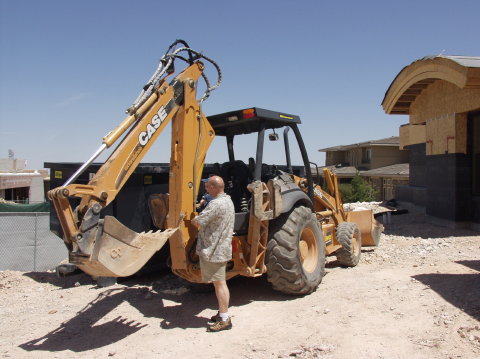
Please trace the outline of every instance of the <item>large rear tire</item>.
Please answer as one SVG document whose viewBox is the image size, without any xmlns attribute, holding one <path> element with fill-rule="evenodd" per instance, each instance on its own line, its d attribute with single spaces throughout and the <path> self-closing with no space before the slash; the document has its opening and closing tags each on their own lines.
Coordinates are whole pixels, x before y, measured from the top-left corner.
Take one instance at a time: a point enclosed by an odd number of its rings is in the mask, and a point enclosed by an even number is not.
<svg viewBox="0 0 480 359">
<path fill-rule="evenodd" d="M 357 224 L 352 222 L 343 222 L 338 225 L 336 234 L 338 242 L 343 246 L 335 253 L 337 257 L 337 261 L 342 265 L 349 267 L 355 267 L 359 262 L 361 254 L 361 233 L 359 228 Z"/>
<path fill-rule="evenodd" d="M 270 238 L 268 242 L 266 255 L 267 279 L 272 285 L 273 289 L 288 294 L 301 295 L 313 292 L 320 283 L 324 275 L 325 265 L 325 247 L 322 234 L 317 221 L 309 208 L 300 206 L 287 213 L 282 215 L 270 225 Z"/>
</svg>

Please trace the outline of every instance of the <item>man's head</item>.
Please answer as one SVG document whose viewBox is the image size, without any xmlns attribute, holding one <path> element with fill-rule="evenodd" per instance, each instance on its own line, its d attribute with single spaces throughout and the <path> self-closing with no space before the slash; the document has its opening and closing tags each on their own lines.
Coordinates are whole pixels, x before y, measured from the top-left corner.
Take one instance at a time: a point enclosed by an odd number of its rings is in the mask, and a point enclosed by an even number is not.
<svg viewBox="0 0 480 359">
<path fill-rule="evenodd" d="M 205 185 L 207 192 L 213 197 L 215 197 L 219 195 L 224 193 L 224 182 L 222 178 L 218 176 L 213 176 L 208 179 L 208 180 Z"/>
</svg>

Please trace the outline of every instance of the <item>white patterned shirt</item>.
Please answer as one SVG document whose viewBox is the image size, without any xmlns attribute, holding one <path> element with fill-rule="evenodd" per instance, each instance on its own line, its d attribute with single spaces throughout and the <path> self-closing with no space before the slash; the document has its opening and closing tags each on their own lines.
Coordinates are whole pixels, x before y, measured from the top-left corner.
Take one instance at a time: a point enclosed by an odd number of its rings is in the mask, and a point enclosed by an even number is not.
<svg viewBox="0 0 480 359">
<path fill-rule="evenodd" d="M 200 225 L 196 250 L 197 254 L 206 261 L 219 263 L 229 261 L 232 257 L 232 242 L 235 214 L 234 206 L 230 197 L 224 193 L 212 199 L 207 206 L 194 220 Z"/>
</svg>

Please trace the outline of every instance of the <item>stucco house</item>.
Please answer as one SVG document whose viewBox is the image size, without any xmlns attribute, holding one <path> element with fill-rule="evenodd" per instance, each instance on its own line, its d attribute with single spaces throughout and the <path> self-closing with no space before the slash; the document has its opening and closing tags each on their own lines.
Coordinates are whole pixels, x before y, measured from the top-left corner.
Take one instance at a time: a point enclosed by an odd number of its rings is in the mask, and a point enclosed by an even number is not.
<svg viewBox="0 0 480 359">
<path fill-rule="evenodd" d="M 45 201 L 45 182 L 44 184 L 45 179 L 48 175 L 45 170 L 26 170 L 26 160 L 17 159 L 13 158 L 0 158 L 0 199 L 13 202 L 24 203 L 39 203 Z"/>
<path fill-rule="evenodd" d="M 326 157 L 325 166 L 337 175 L 340 183 L 348 183 L 358 173 L 369 181 L 377 189 L 377 200 L 389 200 L 396 197 L 395 189 L 398 184 L 404 184 L 408 183 L 408 165 L 409 155 L 407 150 L 400 150 L 400 140 L 398 136 L 393 136 L 388 138 L 367 141 L 363 142 L 320 149 L 319 152 L 326 152 Z"/>
<path fill-rule="evenodd" d="M 400 127 L 400 148 L 408 149 L 410 153 L 410 173 L 408 185 L 397 187 L 397 200 L 423 208 L 432 222 L 451 227 L 467 227 L 480 231 L 480 57 L 456 56 L 435 56 L 421 58 L 402 69 L 395 78 L 388 89 L 382 102 L 382 106 L 387 114 L 400 114 L 409 115 L 409 123 Z"/>
</svg>

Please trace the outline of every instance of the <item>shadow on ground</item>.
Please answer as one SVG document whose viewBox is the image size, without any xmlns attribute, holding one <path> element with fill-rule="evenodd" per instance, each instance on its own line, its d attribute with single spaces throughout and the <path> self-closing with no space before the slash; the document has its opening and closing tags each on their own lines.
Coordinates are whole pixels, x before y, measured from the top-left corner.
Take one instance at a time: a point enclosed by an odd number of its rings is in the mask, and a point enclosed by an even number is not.
<svg viewBox="0 0 480 359">
<path fill-rule="evenodd" d="M 480 320 L 480 273 L 462 274 L 449 274 L 436 273 L 432 274 L 420 274 L 412 277 L 424 284 L 437 293 L 447 301 L 477 320 Z M 455 262 L 480 272 L 480 260 L 473 260 L 469 261 L 465 260 Z"/>
<path fill-rule="evenodd" d="M 62 289 L 82 285 L 95 284 L 95 281 L 88 275 L 82 272 L 77 274 L 70 275 L 65 277 L 58 277 L 55 272 L 29 272 L 22 274 L 40 283 L 48 283 Z"/>
<path fill-rule="evenodd" d="M 206 309 L 211 309 L 211 315 L 215 314 L 216 308 L 216 299 L 213 291 L 205 291 L 203 287 L 188 286 L 186 282 L 172 274 L 159 276 L 151 276 L 126 280 L 119 286 L 108 288 L 99 288 L 99 294 L 73 317 L 41 337 L 29 341 L 20 345 L 22 349 L 29 351 L 49 351 L 53 352 L 67 350 L 75 352 L 82 352 L 102 347 L 119 341 L 135 333 L 148 325 L 145 317 L 158 318 L 160 327 L 167 330 L 174 328 L 205 328 L 209 318 L 199 315 Z M 264 278 L 259 278 L 236 278 L 229 281 L 232 307 L 247 305 L 253 301 L 284 301 L 296 298 L 273 291 Z M 143 318 L 129 318 L 118 316 L 106 322 L 103 318 L 124 302 L 127 302 L 143 314 Z M 34 279 L 47 282 L 60 286 L 55 275 L 35 273 Z"/>
</svg>

